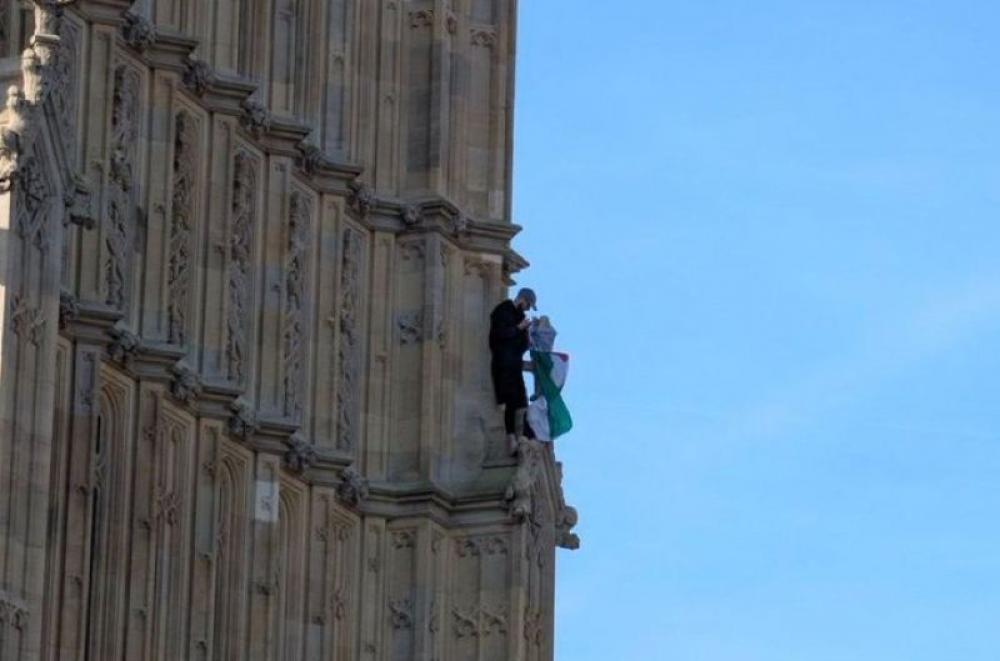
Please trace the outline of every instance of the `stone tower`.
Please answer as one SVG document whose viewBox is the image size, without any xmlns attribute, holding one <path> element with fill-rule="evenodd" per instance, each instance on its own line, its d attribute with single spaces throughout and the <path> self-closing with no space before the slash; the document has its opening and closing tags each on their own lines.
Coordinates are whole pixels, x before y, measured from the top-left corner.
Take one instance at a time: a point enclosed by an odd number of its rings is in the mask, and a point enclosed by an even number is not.
<svg viewBox="0 0 1000 661">
<path fill-rule="evenodd" d="M 555 547 L 575 545 L 575 512 L 562 501 L 560 468 L 549 447 L 525 443 L 515 459 L 506 455 L 499 413 L 492 403 L 486 344 L 488 313 L 525 263 L 508 245 L 518 229 L 509 216 L 516 0 L 0 0 L 0 74 L 8 91 L 0 129 L 0 660 L 112 660 L 551 660 Z"/>
</svg>

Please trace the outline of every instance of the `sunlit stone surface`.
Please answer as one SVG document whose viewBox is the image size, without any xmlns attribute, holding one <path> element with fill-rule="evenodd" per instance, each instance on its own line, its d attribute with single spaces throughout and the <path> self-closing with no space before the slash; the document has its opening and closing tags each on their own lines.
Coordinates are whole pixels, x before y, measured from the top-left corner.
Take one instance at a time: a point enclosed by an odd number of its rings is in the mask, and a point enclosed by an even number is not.
<svg viewBox="0 0 1000 661">
<path fill-rule="evenodd" d="M 85 0 L 67 3 L 0 0 L 0 74 L 9 90 L 0 125 L 0 660 L 213 659 L 456 660 L 551 659 L 555 546 L 575 546 L 575 512 L 562 501 L 560 468 L 548 447 L 525 444 L 517 457 L 507 457 L 500 415 L 492 402 L 485 335 L 489 312 L 524 261 L 511 250 L 510 183 L 515 7 L 514 0 Z"/>
</svg>

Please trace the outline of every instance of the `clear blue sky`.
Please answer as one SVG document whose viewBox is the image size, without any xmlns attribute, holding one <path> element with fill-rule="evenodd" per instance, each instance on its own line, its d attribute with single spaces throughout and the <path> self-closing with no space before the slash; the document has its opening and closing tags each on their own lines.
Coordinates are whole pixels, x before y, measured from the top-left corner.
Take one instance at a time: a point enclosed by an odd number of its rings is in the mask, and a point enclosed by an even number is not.
<svg viewBox="0 0 1000 661">
<path fill-rule="evenodd" d="M 515 244 L 534 264 L 520 279 L 536 288 L 574 361 L 566 393 L 578 427 L 556 445 L 566 465 L 565 494 L 581 511 L 582 550 L 558 553 L 557 656 L 560 661 L 998 661 L 1000 654 L 1000 42 L 1000 4 L 984 1 L 886 1 L 521 0 L 517 75 L 515 220 L 526 228 Z"/>
</svg>

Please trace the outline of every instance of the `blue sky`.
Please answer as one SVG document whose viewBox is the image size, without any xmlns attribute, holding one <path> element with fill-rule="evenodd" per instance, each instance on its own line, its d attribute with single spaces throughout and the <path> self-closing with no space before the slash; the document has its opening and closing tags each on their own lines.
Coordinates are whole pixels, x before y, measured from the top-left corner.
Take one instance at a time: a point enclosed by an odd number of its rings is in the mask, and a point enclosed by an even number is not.
<svg viewBox="0 0 1000 661">
<path fill-rule="evenodd" d="M 574 362 L 566 393 L 578 427 L 556 448 L 566 465 L 566 496 L 581 512 L 582 550 L 558 554 L 557 655 L 559 660 L 782 661 L 997 661 L 1000 657 L 1000 124 L 1000 4 L 985 2 L 635 0 L 624 2 L 525 0 L 520 3 L 515 172 L 515 220 L 526 227 L 515 246 L 534 263 L 520 280 L 535 287 Z"/>
</svg>

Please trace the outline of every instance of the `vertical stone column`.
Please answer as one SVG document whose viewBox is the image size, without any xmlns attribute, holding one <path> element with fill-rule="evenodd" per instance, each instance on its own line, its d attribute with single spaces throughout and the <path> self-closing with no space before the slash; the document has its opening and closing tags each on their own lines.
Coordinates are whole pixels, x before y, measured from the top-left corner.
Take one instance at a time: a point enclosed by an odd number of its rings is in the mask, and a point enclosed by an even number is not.
<svg viewBox="0 0 1000 661">
<path fill-rule="evenodd" d="M 36 13 L 37 31 L 23 57 L 24 89 L 10 88 L 0 130 L 0 658 L 15 660 L 40 658 L 48 526 L 49 482 L 52 453 L 58 322 L 61 278 L 64 205 L 62 169 L 43 114 L 46 89 L 58 52 L 58 16 L 40 8 Z"/>
</svg>

